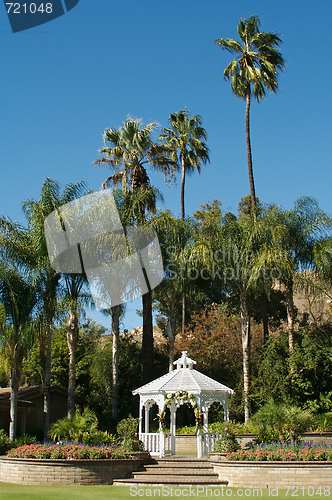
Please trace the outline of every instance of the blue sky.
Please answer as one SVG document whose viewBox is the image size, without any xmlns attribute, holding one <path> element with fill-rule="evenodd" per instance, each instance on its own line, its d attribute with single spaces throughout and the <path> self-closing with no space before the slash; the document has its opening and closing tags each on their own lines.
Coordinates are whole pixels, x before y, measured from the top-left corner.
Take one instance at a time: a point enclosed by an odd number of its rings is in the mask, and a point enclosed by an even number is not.
<svg viewBox="0 0 332 500">
<path fill-rule="evenodd" d="M 331 188 L 332 129 L 331 125 L 332 77 L 330 28 L 332 5 L 331 0 L 254 1 L 140 0 L 124 0 L 115 2 L 110 0 L 80 0 L 79 4 L 67 14 L 45 25 L 12 35 L 4 5 L 0 6 L 1 79 L 0 136 L 0 212 L 19 222 L 26 222 L 20 206 L 28 198 L 38 198 L 41 186 L 47 175 L 63 184 L 83 180 L 93 189 L 98 189 L 110 171 L 95 168 L 92 164 L 102 146 L 102 132 L 109 126 L 120 127 L 128 115 L 143 119 L 144 124 L 154 121 L 166 127 L 169 114 L 182 108 L 201 115 L 208 135 L 211 163 L 200 173 L 188 177 L 186 187 L 186 214 L 191 215 L 200 205 L 216 198 L 222 200 L 222 209 L 236 211 L 239 199 L 249 193 L 246 157 L 244 119 L 245 104 L 232 94 L 229 83 L 222 80 L 223 71 L 232 57 L 213 43 L 216 38 L 237 38 L 237 25 L 239 18 L 257 14 L 261 17 L 261 31 L 275 31 L 282 35 L 283 43 L 281 50 L 288 66 L 280 78 L 280 89 L 277 95 L 269 95 L 263 103 L 252 105 L 251 126 L 254 173 L 257 194 L 263 202 L 279 204 L 289 209 L 298 197 L 306 195 L 315 197 L 326 211 L 332 213 Z M 180 198 L 179 187 L 166 188 L 162 174 L 151 173 L 151 182 L 162 190 L 165 202 L 162 206 L 180 214 Z M 128 304 L 124 327 L 130 329 L 141 324 L 134 311 L 141 305 L 137 302 Z"/>
</svg>

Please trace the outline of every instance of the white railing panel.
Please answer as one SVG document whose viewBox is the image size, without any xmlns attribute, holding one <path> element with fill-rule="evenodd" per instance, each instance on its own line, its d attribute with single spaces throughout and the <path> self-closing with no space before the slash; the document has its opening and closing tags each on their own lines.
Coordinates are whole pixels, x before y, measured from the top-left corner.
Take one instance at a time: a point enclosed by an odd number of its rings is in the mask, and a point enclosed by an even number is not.
<svg viewBox="0 0 332 500">
<path fill-rule="evenodd" d="M 143 443 L 146 450 L 147 451 L 149 451 L 151 455 L 159 455 L 160 453 L 160 434 L 158 433 L 141 433 L 140 435 L 139 433 L 139 438 Z"/>
<path fill-rule="evenodd" d="M 204 433 L 203 443 L 204 449 L 204 453 L 209 453 L 213 451 L 214 447 L 216 441 L 222 437 L 216 433 L 212 433 L 208 432 L 210 433 Z"/>
</svg>

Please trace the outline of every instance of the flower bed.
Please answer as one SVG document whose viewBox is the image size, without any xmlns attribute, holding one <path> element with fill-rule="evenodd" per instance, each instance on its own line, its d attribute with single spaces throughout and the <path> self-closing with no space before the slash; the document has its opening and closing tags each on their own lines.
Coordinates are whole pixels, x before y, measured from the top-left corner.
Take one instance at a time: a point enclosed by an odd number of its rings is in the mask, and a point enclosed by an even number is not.
<svg viewBox="0 0 332 500">
<path fill-rule="evenodd" d="M 307 445 L 302 447 L 297 446 L 289 447 L 272 447 L 265 449 L 258 447 L 251 450 L 241 450 L 227 454 L 227 459 L 233 461 L 332 461 L 332 448 L 320 446 L 315 447 Z"/>
<path fill-rule="evenodd" d="M 150 453 L 126 453 L 114 446 L 91 446 L 68 443 L 63 444 L 48 444 L 44 445 L 38 444 L 20 446 L 7 452 L 7 456 L 0 457 L 0 482 L 4 482 L 31 485 L 51 485 L 64 484 L 68 485 L 79 484 L 113 484 L 113 479 L 130 477 L 131 473 L 142 469 L 144 465 L 151 462 Z"/>
<path fill-rule="evenodd" d="M 13 458 L 40 459 L 51 459 L 74 460 L 82 459 L 89 460 L 94 460 L 107 459 L 111 460 L 128 458 L 129 454 L 122 451 L 114 446 L 90 446 L 78 444 L 33 444 L 29 445 L 23 445 L 12 449 L 7 452 L 7 456 Z"/>
</svg>

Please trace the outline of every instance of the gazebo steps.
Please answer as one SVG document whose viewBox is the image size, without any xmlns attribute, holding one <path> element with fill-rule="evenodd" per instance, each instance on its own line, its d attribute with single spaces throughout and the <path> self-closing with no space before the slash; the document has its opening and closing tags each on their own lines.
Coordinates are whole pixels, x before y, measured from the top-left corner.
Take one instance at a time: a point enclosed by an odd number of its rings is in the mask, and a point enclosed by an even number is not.
<svg viewBox="0 0 332 500">
<path fill-rule="evenodd" d="M 227 486 L 229 481 L 213 480 L 207 480 L 205 481 L 198 478 L 197 479 L 187 480 L 186 481 L 182 479 L 176 480 L 165 478 L 159 480 L 154 481 L 138 480 L 131 478 L 127 479 L 114 479 L 112 484 L 116 486 L 127 486 L 152 487 L 161 487 L 171 485 L 179 487 L 190 486 L 196 486 L 203 485 L 207 487 L 214 486 Z"/>
<path fill-rule="evenodd" d="M 117 479 L 113 481 L 113 485 L 134 486 L 132 485 L 147 486 L 180 485 L 203 485 L 207 486 L 211 485 L 227 485 L 229 482 L 220 480 L 218 474 L 214 472 L 213 468 L 208 461 L 201 460 L 181 459 L 177 460 L 173 458 L 171 459 L 162 459 L 158 460 L 152 465 L 146 465 L 143 472 L 132 472 L 132 477 L 127 479 Z"/>
</svg>

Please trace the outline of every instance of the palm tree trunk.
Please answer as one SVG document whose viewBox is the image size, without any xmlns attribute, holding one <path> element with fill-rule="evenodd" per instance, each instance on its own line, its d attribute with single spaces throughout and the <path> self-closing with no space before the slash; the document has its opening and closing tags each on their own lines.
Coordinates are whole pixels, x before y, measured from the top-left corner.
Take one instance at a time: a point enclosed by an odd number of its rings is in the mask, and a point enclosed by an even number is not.
<svg viewBox="0 0 332 500">
<path fill-rule="evenodd" d="M 294 307 L 293 288 L 291 283 L 289 283 L 286 287 L 286 295 L 287 317 L 288 330 L 289 346 L 289 353 L 292 354 L 294 350 Z"/>
<path fill-rule="evenodd" d="M 176 323 L 175 312 L 174 310 L 170 312 L 170 316 L 168 320 L 167 326 L 167 330 L 169 341 L 169 372 L 173 371 L 174 369 L 174 349 L 176 330 Z"/>
<path fill-rule="evenodd" d="M 246 96 L 246 102 L 245 125 L 246 133 L 247 155 L 248 170 L 250 187 L 251 198 L 251 202 L 254 220 L 256 222 L 257 218 L 256 207 L 256 201 L 254 179 L 253 175 L 252 156 L 251 148 L 250 129 L 250 113 L 251 97 L 250 84 L 248 84 Z"/>
<path fill-rule="evenodd" d="M 119 321 L 121 310 L 120 305 L 112 307 L 112 417 L 116 422 L 118 418 L 118 371 L 119 349 Z"/>
<path fill-rule="evenodd" d="M 186 300 L 185 287 L 185 283 L 183 279 L 183 283 L 182 300 L 182 327 L 181 329 L 183 335 L 185 333 L 186 319 Z"/>
<path fill-rule="evenodd" d="M 14 365 L 10 370 L 10 386 L 11 390 L 10 403 L 10 415 L 9 436 L 10 441 L 14 441 L 16 437 L 17 421 L 17 391 L 18 393 L 20 375 L 18 370 Z"/>
<path fill-rule="evenodd" d="M 51 326 L 47 324 L 47 345 L 46 356 L 45 371 L 44 392 L 43 415 L 43 434 L 44 440 L 47 440 L 50 422 L 50 403 L 51 395 L 50 391 L 51 381 L 51 367 L 52 345 L 52 333 Z"/>
<path fill-rule="evenodd" d="M 152 380 L 153 375 L 154 355 L 154 347 L 152 316 L 152 295 L 150 291 L 142 296 L 143 312 L 143 326 L 142 349 L 142 375 L 143 383 L 146 383 Z"/>
<path fill-rule="evenodd" d="M 185 178 L 185 157 L 182 153 L 181 156 L 182 169 L 181 188 L 181 220 L 184 220 L 185 216 L 184 198 Z M 184 334 L 185 327 L 186 311 L 186 301 L 185 288 L 185 284 L 183 280 L 182 302 L 182 334 Z"/>
<path fill-rule="evenodd" d="M 250 391 L 250 345 L 251 341 L 250 328 L 250 319 L 247 298 L 245 292 L 241 292 L 240 302 L 241 320 L 242 349 L 243 353 L 243 371 L 244 393 L 244 402 L 245 422 L 247 423 L 249 419 L 250 413 L 250 403 L 249 399 Z"/>
<path fill-rule="evenodd" d="M 52 331 L 53 319 L 55 314 L 56 304 L 56 296 L 58 283 L 60 278 L 60 274 L 49 268 L 47 273 L 46 290 L 44 301 L 44 307 L 46 314 L 46 335 L 47 341 L 45 365 L 44 393 L 43 422 L 43 432 L 44 440 L 47 440 L 50 422 L 51 400 L 51 394 L 50 390 L 51 384 L 51 372 L 52 350 Z"/>
<path fill-rule="evenodd" d="M 67 342 L 69 353 L 69 367 L 68 390 L 68 417 L 74 416 L 75 410 L 75 401 L 76 379 L 76 352 L 78 340 L 78 320 L 76 310 L 72 309 L 70 313 L 69 319 L 67 325 Z"/>
<path fill-rule="evenodd" d="M 185 216 L 184 196 L 185 182 L 185 158 L 183 154 L 181 154 L 182 173 L 181 182 L 181 219 L 184 220 Z"/>
<path fill-rule="evenodd" d="M 286 285 L 286 298 L 287 314 L 288 332 L 289 350 L 289 354 L 290 358 L 289 361 L 291 392 L 291 397 L 293 401 L 295 401 L 295 397 L 294 374 L 294 367 L 292 357 L 294 350 L 294 306 L 293 287 L 291 282 Z"/>
<path fill-rule="evenodd" d="M 261 306 L 262 318 L 264 337 L 264 343 L 265 345 L 269 338 L 268 320 L 267 307 L 267 297 L 265 292 L 261 296 Z"/>
</svg>

